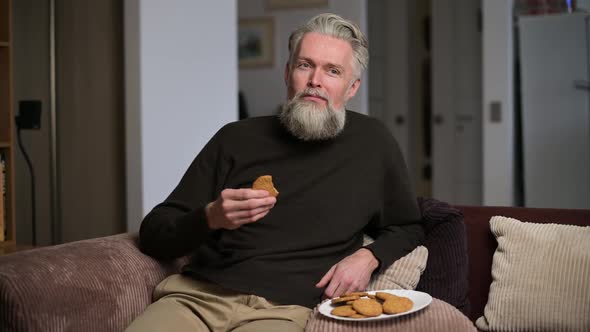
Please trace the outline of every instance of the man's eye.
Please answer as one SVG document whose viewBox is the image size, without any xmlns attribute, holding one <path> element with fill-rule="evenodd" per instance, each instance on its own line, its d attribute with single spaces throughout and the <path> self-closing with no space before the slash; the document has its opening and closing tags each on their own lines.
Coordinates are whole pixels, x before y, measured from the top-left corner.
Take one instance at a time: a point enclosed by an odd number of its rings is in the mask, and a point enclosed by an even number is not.
<svg viewBox="0 0 590 332">
<path fill-rule="evenodd" d="M 304 62 L 300 63 L 299 63 L 297 67 L 300 68 L 308 68 L 311 66 L 308 63 Z"/>
<path fill-rule="evenodd" d="M 336 76 L 340 75 L 341 71 L 340 73 L 340 70 L 333 68 L 329 70 L 330 74 L 334 75 L 338 75 Z"/>
</svg>

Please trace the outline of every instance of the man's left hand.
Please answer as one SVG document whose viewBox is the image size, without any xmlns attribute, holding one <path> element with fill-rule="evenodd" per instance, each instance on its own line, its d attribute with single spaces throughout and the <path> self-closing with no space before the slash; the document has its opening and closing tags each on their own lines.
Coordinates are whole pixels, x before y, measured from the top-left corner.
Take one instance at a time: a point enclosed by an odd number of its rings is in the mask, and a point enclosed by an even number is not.
<svg viewBox="0 0 590 332">
<path fill-rule="evenodd" d="M 334 265 L 329 270 L 316 285 L 316 289 L 326 287 L 324 293 L 324 297 L 329 298 L 334 298 L 346 293 L 365 290 L 370 280 L 372 273 L 378 266 L 378 261 L 370 250 L 362 248 Z"/>
</svg>

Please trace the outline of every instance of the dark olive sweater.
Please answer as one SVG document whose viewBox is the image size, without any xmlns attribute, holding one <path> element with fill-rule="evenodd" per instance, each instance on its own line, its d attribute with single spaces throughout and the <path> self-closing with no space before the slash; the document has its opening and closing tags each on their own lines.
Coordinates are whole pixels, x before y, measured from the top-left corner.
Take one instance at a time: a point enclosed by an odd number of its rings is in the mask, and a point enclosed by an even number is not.
<svg viewBox="0 0 590 332">
<path fill-rule="evenodd" d="M 320 301 L 324 289 L 316 289 L 315 285 L 332 265 L 361 248 L 363 231 L 377 240 L 367 247 L 379 261 L 381 271 L 419 245 L 424 236 L 420 215 L 401 153 L 393 137 L 378 120 L 347 110 L 346 126 L 339 136 L 328 141 L 305 142 L 292 137 L 281 125 L 276 116 L 253 118 L 226 125 L 213 137 L 194 160 L 178 185 L 166 200 L 154 208 L 143 220 L 140 231 L 140 243 L 143 251 L 157 258 L 168 259 L 194 253 L 184 271 L 241 292 L 259 295 L 278 303 L 303 305 L 311 308 Z M 223 189 L 251 187 L 253 181 L 260 175 L 272 175 L 275 186 L 280 193 L 273 209 L 262 219 L 234 230 L 208 230 L 204 207 L 217 198 Z"/>
</svg>

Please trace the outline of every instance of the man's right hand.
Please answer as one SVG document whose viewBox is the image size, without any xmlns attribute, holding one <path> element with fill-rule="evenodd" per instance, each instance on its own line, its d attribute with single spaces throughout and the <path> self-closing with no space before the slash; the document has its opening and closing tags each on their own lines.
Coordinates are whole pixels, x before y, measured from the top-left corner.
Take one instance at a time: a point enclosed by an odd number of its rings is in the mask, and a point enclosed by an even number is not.
<svg viewBox="0 0 590 332">
<path fill-rule="evenodd" d="M 220 228 L 232 230 L 246 224 L 255 222 L 267 215 L 276 202 L 276 198 L 272 196 L 265 190 L 256 190 L 244 188 L 244 189 L 224 189 L 217 200 L 208 204 L 205 209 L 207 217 L 208 223 L 210 229 L 220 229 Z"/>
</svg>

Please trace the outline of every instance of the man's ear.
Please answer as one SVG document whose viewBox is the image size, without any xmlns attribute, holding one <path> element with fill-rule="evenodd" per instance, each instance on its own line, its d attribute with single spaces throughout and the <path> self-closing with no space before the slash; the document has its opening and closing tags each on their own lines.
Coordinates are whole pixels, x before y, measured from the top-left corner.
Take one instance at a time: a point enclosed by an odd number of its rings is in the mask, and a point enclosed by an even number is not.
<svg viewBox="0 0 590 332">
<path fill-rule="evenodd" d="M 290 72 L 289 69 L 290 65 L 288 61 L 285 66 L 284 75 L 284 81 L 287 87 L 289 84 L 289 76 Z"/>
<path fill-rule="evenodd" d="M 347 99 L 347 100 L 353 98 L 356 93 L 357 92 L 359 87 L 360 87 L 361 81 L 360 79 L 356 79 L 352 84 L 348 90 Z"/>
</svg>

